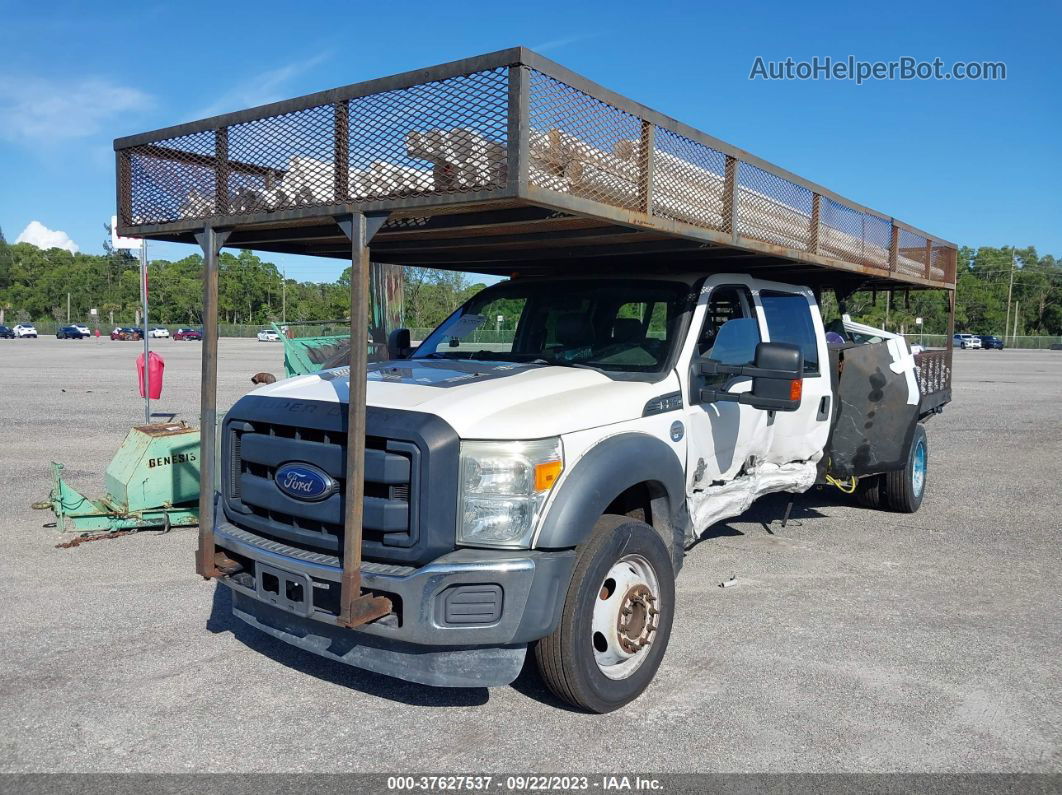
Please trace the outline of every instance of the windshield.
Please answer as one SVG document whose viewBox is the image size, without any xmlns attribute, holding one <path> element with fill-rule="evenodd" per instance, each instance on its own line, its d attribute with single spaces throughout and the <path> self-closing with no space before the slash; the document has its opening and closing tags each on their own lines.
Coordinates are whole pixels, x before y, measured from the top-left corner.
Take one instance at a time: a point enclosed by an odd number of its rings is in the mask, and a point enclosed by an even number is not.
<svg viewBox="0 0 1062 795">
<path fill-rule="evenodd" d="M 679 337 L 692 292 L 688 285 L 678 282 L 634 280 L 566 280 L 562 281 L 508 282 L 480 292 L 431 333 L 412 357 L 500 361 L 593 368 L 609 373 L 653 374 L 666 368 L 675 339 Z"/>
</svg>

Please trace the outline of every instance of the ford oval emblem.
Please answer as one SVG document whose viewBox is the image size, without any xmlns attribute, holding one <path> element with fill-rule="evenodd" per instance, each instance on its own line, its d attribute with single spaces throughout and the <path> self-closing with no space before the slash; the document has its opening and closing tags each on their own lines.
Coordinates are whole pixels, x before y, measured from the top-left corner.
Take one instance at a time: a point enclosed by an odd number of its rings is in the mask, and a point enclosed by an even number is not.
<svg viewBox="0 0 1062 795">
<path fill-rule="evenodd" d="M 336 491 L 337 485 L 335 480 L 325 472 L 316 466 L 302 463 L 289 463 L 281 466 L 276 472 L 274 479 L 277 486 L 282 492 L 296 499 L 304 501 L 319 501 L 328 497 Z"/>
</svg>

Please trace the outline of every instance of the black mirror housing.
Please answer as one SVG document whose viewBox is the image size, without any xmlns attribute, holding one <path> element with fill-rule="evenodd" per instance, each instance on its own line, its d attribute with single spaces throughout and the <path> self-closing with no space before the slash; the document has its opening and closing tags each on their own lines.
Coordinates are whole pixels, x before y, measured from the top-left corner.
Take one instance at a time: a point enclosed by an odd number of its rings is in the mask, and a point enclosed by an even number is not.
<svg viewBox="0 0 1062 795">
<path fill-rule="evenodd" d="M 751 399 L 748 404 L 758 408 L 780 411 L 796 411 L 801 404 L 803 371 L 803 355 L 799 346 L 786 343 L 761 343 L 756 346 L 755 368 L 763 373 L 759 375 L 753 373 L 753 387 L 750 393 Z"/>
<path fill-rule="evenodd" d="M 409 328 L 399 328 L 391 331 L 388 336 L 387 345 L 387 351 L 388 357 L 390 360 L 407 358 L 411 352 L 411 341 Z"/>
<path fill-rule="evenodd" d="M 803 354 L 799 346 L 786 343 L 761 342 L 756 347 L 754 365 L 729 365 L 710 360 L 701 361 L 698 368 L 701 375 L 724 374 L 739 377 L 752 377 L 752 391 L 743 393 L 731 393 L 721 389 L 711 388 L 700 389 L 699 395 L 701 403 L 721 402 L 738 402 L 758 409 L 780 411 L 796 411 L 801 404 L 803 372 Z"/>
</svg>

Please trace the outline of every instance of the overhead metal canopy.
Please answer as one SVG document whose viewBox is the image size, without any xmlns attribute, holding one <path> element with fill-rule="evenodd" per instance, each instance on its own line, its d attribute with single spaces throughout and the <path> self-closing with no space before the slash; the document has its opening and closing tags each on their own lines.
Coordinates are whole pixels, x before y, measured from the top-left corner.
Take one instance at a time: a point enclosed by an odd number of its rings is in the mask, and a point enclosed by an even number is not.
<svg viewBox="0 0 1062 795">
<path fill-rule="evenodd" d="M 333 219 L 356 211 L 389 213 L 389 218 L 373 241 L 374 260 L 495 274 L 602 268 L 748 270 L 820 285 L 954 289 L 956 246 L 835 193 L 606 89 L 524 48 L 515 48 L 116 140 L 119 231 L 123 234 L 190 243 L 205 225 L 232 230 L 226 246 L 348 259 L 349 243 Z"/>
</svg>

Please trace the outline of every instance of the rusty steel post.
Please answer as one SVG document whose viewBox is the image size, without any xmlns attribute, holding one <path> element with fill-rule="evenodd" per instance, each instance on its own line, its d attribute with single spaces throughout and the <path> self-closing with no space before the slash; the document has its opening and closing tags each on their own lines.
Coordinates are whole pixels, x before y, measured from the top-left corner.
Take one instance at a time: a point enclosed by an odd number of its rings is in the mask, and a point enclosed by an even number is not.
<svg viewBox="0 0 1062 795">
<path fill-rule="evenodd" d="M 218 326 L 218 254 L 230 234 L 230 230 L 220 231 L 209 225 L 194 236 L 204 252 L 203 332 L 201 370 L 200 430 L 199 542 L 196 571 L 205 578 L 216 577 L 219 573 L 215 564 L 214 526 L 215 516 L 215 465 L 217 378 Z"/>
<path fill-rule="evenodd" d="M 738 237 L 738 227 L 739 179 L 738 174 L 741 162 L 733 156 L 727 155 L 724 164 L 723 231 L 730 234 L 732 240 L 736 241 Z"/>
<path fill-rule="evenodd" d="M 364 463 L 366 424 L 366 401 L 370 271 L 369 241 L 386 219 L 386 214 L 368 217 L 363 213 L 358 212 L 336 220 L 351 242 L 350 311 L 350 360 L 347 411 L 347 441 L 344 489 L 344 528 L 339 622 L 342 626 L 354 627 L 388 614 L 392 608 L 390 600 L 365 594 L 361 592 L 362 532 L 364 489 Z"/>
</svg>

